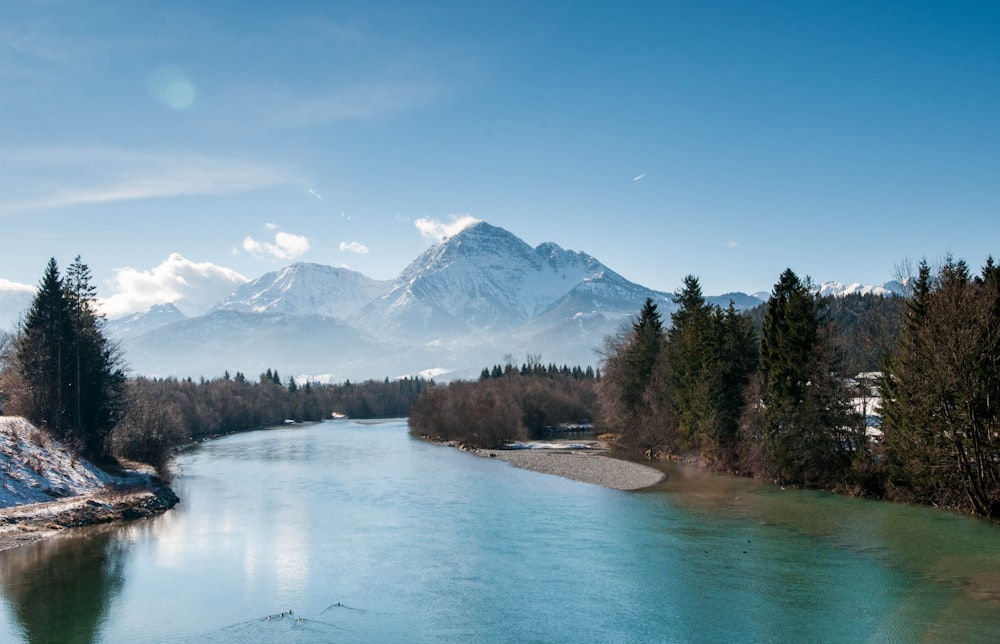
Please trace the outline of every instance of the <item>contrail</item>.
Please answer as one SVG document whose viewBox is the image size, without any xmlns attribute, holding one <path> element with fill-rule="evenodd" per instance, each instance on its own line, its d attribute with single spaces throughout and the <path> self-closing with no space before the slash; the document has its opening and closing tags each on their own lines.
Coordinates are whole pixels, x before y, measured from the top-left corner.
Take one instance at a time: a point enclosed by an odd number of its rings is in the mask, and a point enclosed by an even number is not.
<svg viewBox="0 0 1000 644">
<path fill-rule="evenodd" d="M 643 179 L 646 175 L 647 173 L 644 172 L 640 174 L 632 179 L 634 181 L 639 181 Z"/>
</svg>

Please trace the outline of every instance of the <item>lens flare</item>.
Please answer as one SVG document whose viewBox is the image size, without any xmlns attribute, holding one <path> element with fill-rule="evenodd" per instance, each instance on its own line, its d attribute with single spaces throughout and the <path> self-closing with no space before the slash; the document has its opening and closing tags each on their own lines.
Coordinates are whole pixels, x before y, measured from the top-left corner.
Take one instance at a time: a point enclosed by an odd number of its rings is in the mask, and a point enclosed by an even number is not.
<svg viewBox="0 0 1000 644">
<path fill-rule="evenodd" d="M 178 67 L 164 66 L 157 69 L 150 77 L 148 83 L 148 88 L 151 96 L 160 103 L 176 110 L 185 110 L 191 107 L 196 99 L 196 88 L 186 72 Z"/>
</svg>

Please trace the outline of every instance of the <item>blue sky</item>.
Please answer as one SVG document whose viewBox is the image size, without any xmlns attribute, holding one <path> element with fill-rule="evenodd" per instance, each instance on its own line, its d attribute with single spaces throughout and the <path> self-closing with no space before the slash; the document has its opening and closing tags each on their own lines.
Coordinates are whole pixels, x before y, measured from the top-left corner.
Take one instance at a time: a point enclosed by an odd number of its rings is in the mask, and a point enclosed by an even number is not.
<svg viewBox="0 0 1000 644">
<path fill-rule="evenodd" d="M 817 281 L 884 283 L 905 258 L 937 260 L 949 252 L 979 267 L 1000 237 L 1000 2 L 824 2 L 246 2 L 0 1 L 0 278 L 35 285 L 51 255 L 65 266 L 79 253 L 92 269 L 102 295 L 139 307 L 135 291 L 178 278 L 182 255 L 188 272 L 227 269 L 252 278 L 298 260 L 345 266 L 384 280 L 393 277 L 433 241 L 433 232 L 463 216 L 487 220 L 535 245 L 547 241 L 590 253 L 634 282 L 672 292 L 689 272 L 700 277 L 705 293 L 768 290 L 786 266 Z"/>
</svg>

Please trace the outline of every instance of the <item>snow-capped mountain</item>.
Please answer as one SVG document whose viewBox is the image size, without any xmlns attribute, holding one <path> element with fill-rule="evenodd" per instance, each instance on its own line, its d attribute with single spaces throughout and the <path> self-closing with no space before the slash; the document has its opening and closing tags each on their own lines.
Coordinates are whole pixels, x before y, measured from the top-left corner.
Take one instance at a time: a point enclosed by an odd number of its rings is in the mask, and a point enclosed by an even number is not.
<svg viewBox="0 0 1000 644">
<path fill-rule="evenodd" d="M 269 273 L 242 286 L 211 309 L 259 313 L 276 313 L 292 315 L 306 315 L 327 316 L 342 319 L 352 316 L 364 306 L 389 289 L 390 283 L 372 279 L 356 271 L 310 263 L 297 263 L 280 270 Z"/>
<path fill-rule="evenodd" d="M 880 285 L 868 285 L 857 282 L 846 284 L 836 281 L 825 282 L 818 286 L 817 290 L 820 295 L 838 297 L 857 294 L 860 295 L 873 295 L 882 296 L 903 295 L 905 287 L 899 281 L 893 280 Z"/>
<path fill-rule="evenodd" d="M 588 280 L 607 276 L 635 293 L 649 291 L 628 282 L 589 255 L 565 250 L 551 242 L 533 248 L 506 230 L 480 222 L 429 249 L 408 266 L 388 291 L 363 309 L 355 320 L 356 324 L 375 332 L 397 337 L 401 335 L 426 340 L 444 335 L 465 334 L 471 332 L 502 332 L 518 328 L 545 313 L 576 288 Z"/>
<path fill-rule="evenodd" d="M 906 285 L 896 280 L 892 280 L 879 285 L 864 284 L 860 282 L 855 282 L 847 284 L 837 281 L 830 281 L 814 286 L 813 291 L 824 297 L 842 297 L 853 295 L 900 296 L 906 295 Z M 746 297 L 758 300 L 762 303 L 766 303 L 772 294 L 768 291 L 760 291 Z M 719 296 L 715 298 L 705 298 L 716 304 L 718 299 L 727 296 Z M 740 308 L 739 300 L 735 305 Z M 748 308 L 756 305 L 750 305 L 745 308 Z"/>
<path fill-rule="evenodd" d="M 653 298 L 667 323 L 675 307 L 672 295 L 632 283 L 587 253 L 566 250 L 552 242 L 533 247 L 504 229 L 480 222 L 427 249 L 393 281 L 376 281 L 354 271 L 302 262 L 234 286 L 236 290 L 214 305 L 207 314 L 186 316 L 174 303 L 152 307 L 148 312 L 108 321 L 108 334 L 121 341 L 129 367 L 138 374 L 219 377 L 225 370 L 253 375 L 272 367 L 294 375 L 325 375 L 331 380 L 394 377 L 432 371 L 448 378 L 476 376 L 481 368 L 509 357 L 522 361 L 528 354 L 556 364 L 597 365 L 604 338 L 617 333 L 637 314 L 646 298 Z M 769 292 L 756 294 L 730 293 L 705 299 L 725 308 L 732 299 L 737 309 L 749 309 L 767 300 Z M 830 282 L 823 285 L 824 293 L 898 292 L 888 284 L 874 288 Z M 32 294 L 22 290 L 23 303 L 16 315 L 29 305 Z"/>
</svg>

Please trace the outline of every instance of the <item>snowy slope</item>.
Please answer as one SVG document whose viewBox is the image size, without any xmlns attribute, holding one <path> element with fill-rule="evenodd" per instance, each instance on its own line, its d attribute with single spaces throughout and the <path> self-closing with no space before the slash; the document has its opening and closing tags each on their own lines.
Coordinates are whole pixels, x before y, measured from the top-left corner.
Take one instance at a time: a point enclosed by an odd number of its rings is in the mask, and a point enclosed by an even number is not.
<svg viewBox="0 0 1000 644">
<path fill-rule="evenodd" d="M 339 318 L 346 318 L 356 313 L 365 305 L 389 289 L 390 283 L 372 279 L 356 271 L 310 263 L 296 263 L 281 270 L 269 273 L 242 286 L 211 309 L 258 313 L 277 313 L 295 315 L 318 315 Z"/>
<path fill-rule="evenodd" d="M 0 496 L 0 507 L 4 507 L 49 501 L 58 498 L 96 492 L 114 481 L 112 477 L 85 461 L 74 457 L 71 451 L 49 437 L 22 418 L 0 416 Z"/>
</svg>

